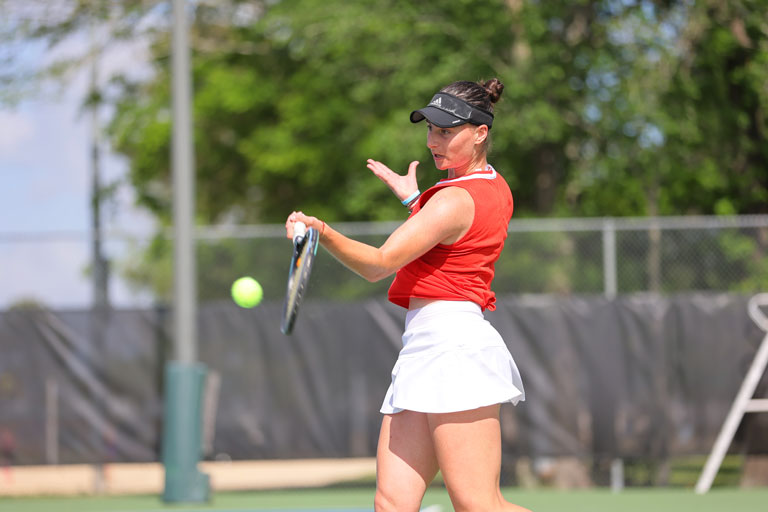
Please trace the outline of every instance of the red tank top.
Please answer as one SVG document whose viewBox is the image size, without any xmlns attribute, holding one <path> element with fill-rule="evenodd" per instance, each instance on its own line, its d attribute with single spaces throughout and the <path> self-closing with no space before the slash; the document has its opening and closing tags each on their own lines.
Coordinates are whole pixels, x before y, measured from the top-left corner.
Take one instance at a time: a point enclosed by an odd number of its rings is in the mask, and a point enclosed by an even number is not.
<svg viewBox="0 0 768 512">
<path fill-rule="evenodd" d="M 503 248 L 513 210 L 513 198 L 506 181 L 489 164 L 485 170 L 472 173 L 459 178 L 441 180 L 421 195 L 411 215 L 416 214 L 432 195 L 444 187 L 455 186 L 463 188 L 469 192 L 474 202 L 475 209 L 473 222 L 468 232 L 454 244 L 448 245 L 438 244 L 420 257 L 398 270 L 389 290 L 388 299 L 395 304 L 408 309 L 410 297 L 445 300 L 468 300 L 478 304 L 484 309 L 495 310 L 495 295 L 490 288 L 494 275 L 494 266 Z"/>
</svg>

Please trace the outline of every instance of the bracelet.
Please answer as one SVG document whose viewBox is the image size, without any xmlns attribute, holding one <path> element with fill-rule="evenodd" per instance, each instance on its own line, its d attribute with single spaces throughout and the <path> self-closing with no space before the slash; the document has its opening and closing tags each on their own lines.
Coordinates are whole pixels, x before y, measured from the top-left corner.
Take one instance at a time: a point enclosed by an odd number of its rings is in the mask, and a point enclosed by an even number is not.
<svg viewBox="0 0 768 512">
<path fill-rule="evenodd" d="M 321 221 L 322 223 L 322 227 L 320 232 L 320 236 L 321 238 L 324 234 L 325 229 L 326 225 L 327 224 L 323 221 Z"/>
<path fill-rule="evenodd" d="M 412 202 L 420 196 L 421 192 L 417 189 L 415 192 L 405 199 L 401 201 L 402 204 L 407 207 Z"/>
</svg>

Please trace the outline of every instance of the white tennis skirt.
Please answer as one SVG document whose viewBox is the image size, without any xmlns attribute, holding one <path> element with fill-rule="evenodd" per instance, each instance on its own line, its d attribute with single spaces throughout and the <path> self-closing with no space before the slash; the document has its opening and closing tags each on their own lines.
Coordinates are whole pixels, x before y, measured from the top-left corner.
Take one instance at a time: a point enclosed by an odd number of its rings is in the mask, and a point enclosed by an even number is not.
<svg viewBox="0 0 768 512">
<path fill-rule="evenodd" d="M 481 309 L 477 304 L 466 301 L 438 301 L 421 308 L 408 311 L 402 338 L 403 347 L 392 371 L 392 381 L 380 410 L 384 415 L 408 410 L 433 413 L 464 411 L 498 403 L 510 402 L 514 404 L 524 399 L 524 391 L 521 377 L 515 362 L 499 333 L 484 317 Z"/>
</svg>

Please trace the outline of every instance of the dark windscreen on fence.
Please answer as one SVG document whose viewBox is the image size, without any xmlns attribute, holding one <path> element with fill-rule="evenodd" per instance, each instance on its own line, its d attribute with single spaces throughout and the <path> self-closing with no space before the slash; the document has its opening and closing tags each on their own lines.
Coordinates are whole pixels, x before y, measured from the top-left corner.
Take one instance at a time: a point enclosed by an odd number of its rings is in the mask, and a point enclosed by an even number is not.
<svg viewBox="0 0 768 512">
<path fill-rule="evenodd" d="M 526 402 L 502 407 L 504 453 L 523 456 L 646 457 L 661 459 L 671 456 L 708 453 L 764 334 L 749 320 L 746 296 L 727 294 L 689 294 L 674 296 L 643 294 L 608 299 L 601 296 L 558 297 L 547 295 L 500 296 L 497 311 L 485 314 L 505 338 L 525 380 Z M 217 378 L 206 429 L 206 458 L 245 459 L 374 456 L 380 420 L 379 410 L 399 347 L 405 311 L 382 300 L 339 303 L 309 299 L 304 305 L 293 336 L 285 337 L 279 331 L 280 303 L 268 302 L 248 311 L 225 301 L 200 304 L 198 320 L 199 358 Z M 172 351 L 168 310 L 110 310 L 97 330 L 91 312 L 15 311 L 0 313 L 0 438 L 3 463 L 21 464 L 144 461 L 159 460 L 162 425 L 163 368 Z M 752 453 L 768 453 L 765 415 L 747 415 L 731 449 Z M 768 379 L 765 375 L 757 392 L 765 395 Z"/>
</svg>

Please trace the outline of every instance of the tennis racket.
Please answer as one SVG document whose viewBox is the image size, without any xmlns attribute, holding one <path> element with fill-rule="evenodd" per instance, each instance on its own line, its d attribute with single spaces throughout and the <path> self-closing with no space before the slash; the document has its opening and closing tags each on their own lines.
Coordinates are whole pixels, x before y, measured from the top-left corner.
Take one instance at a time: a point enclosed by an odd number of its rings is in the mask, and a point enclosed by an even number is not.
<svg viewBox="0 0 768 512">
<path fill-rule="evenodd" d="M 294 226 L 293 249 L 293 254 L 289 271 L 286 294 L 283 310 L 281 331 L 288 336 L 292 331 L 304 293 L 308 283 L 317 250 L 319 239 L 319 234 L 317 230 L 311 227 L 307 229 L 304 223 L 296 222 Z"/>
</svg>

